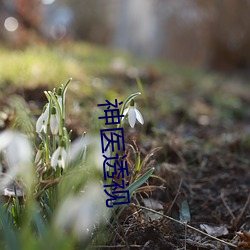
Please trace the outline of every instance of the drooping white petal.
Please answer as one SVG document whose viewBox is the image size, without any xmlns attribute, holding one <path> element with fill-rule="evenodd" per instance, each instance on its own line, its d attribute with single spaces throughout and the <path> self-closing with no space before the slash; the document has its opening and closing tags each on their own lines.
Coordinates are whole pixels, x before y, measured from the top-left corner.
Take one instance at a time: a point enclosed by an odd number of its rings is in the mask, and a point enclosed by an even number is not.
<svg viewBox="0 0 250 250">
<path fill-rule="evenodd" d="M 66 164 L 67 158 L 67 154 L 65 149 L 63 148 L 62 147 L 61 153 L 60 157 L 61 156 L 60 162 L 58 159 L 58 164 L 60 168 L 64 169 Z"/>
<path fill-rule="evenodd" d="M 58 159 L 61 153 L 61 147 L 59 146 L 54 152 L 52 155 L 51 160 L 51 165 L 54 169 L 56 167 L 58 163 Z"/>
<path fill-rule="evenodd" d="M 136 118 L 141 124 L 144 124 L 144 120 L 141 113 L 140 112 L 140 111 L 135 108 Z"/>
<path fill-rule="evenodd" d="M 136 115 L 135 108 L 134 107 L 130 107 L 128 114 L 128 120 L 131 127 L 134 128 L 136 120 Z"/>
<path fill-rule="evenodd" d="M 54 135 L 58 134 L 59 128 L 59 123 L 58 116 L 56 114 L 52 114 L 50 118 L 50 125 L 51 133 Z"/>
<path fill-rule="evenodd" d="M 122 120 L 124 119 L 129 110 L 129 108 L 126 108 L 123 113 L 124 117 L 123 115 Z"/>
<path fill-rule="evenodd" d="M 36 123 L 36 132 L 39 133 L 42 131 L 42 127 L 44 122 L 44 113 L 42 113 L 40 117 L 38 119 Z"/>
<path fill-rule="evenodd" d="M 58 159 L 58 167 L 64 169 L 65 167 L 65 162 L 63 158 L 59 158 L 61 159 Z"/>
<path fill-rule="evenodd" d="M 45 120 L 42 126 L 41 131 L 43 131 L 46 135 L 47 131 L 47 126 L 48 124 Z"/>
<path fill-rule="evenodd" d="M 45 134 L 47 130 L 47 126 L 49 115 L 49 106 L 48 104 L 45 110 L 40 116 L 37 121 L 36 126 L 36 132 L 39 133 L 42 131 L 44 131 Z"/>
<path fill-rule="evenodd" d="M 65 149 L 63 148 L 65 147 L 59 146 L 52 155 L 51 160 L 51 166 L 54 168 L 56 168 L 57 164 L 59 167 L 64 169 L 66 164 L 67 158 L 67 153 Z"/>
<path fill-rule="evenodd" d="M 44 112 L 44 119 L 48 120 L 49 114 L 50 105 L 48 103 Z"/>
</svg>

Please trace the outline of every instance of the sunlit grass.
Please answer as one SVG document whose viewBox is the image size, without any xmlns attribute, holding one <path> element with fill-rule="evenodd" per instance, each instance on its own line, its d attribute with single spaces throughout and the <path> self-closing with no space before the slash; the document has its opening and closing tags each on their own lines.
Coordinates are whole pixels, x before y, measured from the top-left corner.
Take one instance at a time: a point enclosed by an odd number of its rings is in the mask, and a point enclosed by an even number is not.
<svg viewBox="0 0 250 250">
<path fill-rule="evenodd" d="M 69 78 L 69 75 L 75 78 L 80 80 L 84 80 L 85 74 L 84 69 L 79 61 L 73 58 L 66 56 L 62 49 L 54 47 L 36 46 L 29 47 L 23 50 L 13 50 L 0 46 L 0 54 L 1 58 L 0 63 L 0 83 L 8 83 L 25 86 L 30 85 L 35 85 L 46 84 L 53 85 L 58 82 L 62 82 Z"/>
<path fill-rule="evenodd" d="M 101 99 L 123 99 L 127 94 L 139 90 L 135 79 L 127 77 L 127 71 L 132 68 L 136 69 L 143 74 L 149 70 L 153 70 L 159 79 L 154 80 L 148 79 L 142 79 L 149 101 L 154 99 L 151 108 L 155 108 L 158 117 L 166 117 L 175 112 L 187 113 L 188 116 L 193 116 L 192 105 L 197 105 L 193 101 L 199 97 L 199 102 L 204 102 L 209 105 L 211 109 L 220 108 L 215 112 L 211 112 L 216 117 L 223 118 L 241 117 L 243 111 L 242 104 L 229 88 L 222 86 L 228 86 L 225 82 L 225 77 L 214 73 L 190 66 L 178 65 L 165 61 L 146 58 L 137 58 L 127 53 L 109 48 L 81 42 L 68 42 L 62 44 L 30 46 L 21 50 L 12 49 L 8 47 L 0 46 L 0 85 L 11 85 L 22 87 L 44 85 L 51 87 L 57 85 L 58 82 L 62 82 L 71 77 L 73 78 L 70 97 L 79 107 L 83 107 L 87 105 L 95 106 Z M 113 62 L 117 59 L 124 63 L 122 72 L 116 72 L 112 66 Z"/>
</svg>

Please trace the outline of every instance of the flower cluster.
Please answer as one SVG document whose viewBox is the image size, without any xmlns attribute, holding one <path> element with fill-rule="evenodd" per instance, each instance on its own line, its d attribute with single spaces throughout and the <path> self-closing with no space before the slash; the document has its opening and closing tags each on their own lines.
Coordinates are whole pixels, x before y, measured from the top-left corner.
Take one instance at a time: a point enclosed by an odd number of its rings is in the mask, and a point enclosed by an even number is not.
<svg viewBox="0 0 250 250">
<path fill-rule="evenodd" d="M 35 162 L 37 166 L 37 170 L 38 174 L 43 174 L 52 167 L 56 172 L 58 168 L 64 169 L 66 165 L 67 159 L 67 151 L 69 144 L 70 139 L 67 131 L 64 126 L 65 116 L 65 93 L 67 89 L 70 80 L 66 85 L 52 91 L 45 91 L 45 94 L 48 100 L 43 109 L 42 113 L 38 119 L 36 125 L 36 130 L 42 142 L 38 148 L 37 153 L 35 157 Z"/>
</svg>

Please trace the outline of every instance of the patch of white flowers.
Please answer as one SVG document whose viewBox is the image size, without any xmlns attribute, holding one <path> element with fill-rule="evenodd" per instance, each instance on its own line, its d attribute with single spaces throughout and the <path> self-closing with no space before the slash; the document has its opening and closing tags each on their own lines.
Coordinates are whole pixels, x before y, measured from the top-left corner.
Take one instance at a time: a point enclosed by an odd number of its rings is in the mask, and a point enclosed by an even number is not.
<svg viewBox="0 0 250 250">
<path fill-rule="evenodd" d="M 39 164 L 43 163 L 46 165 L 50 164 L 56 171 L 57 167 L 64 169 L 66 165 L 67 161 L 67 150 L 70 141 L 67 130 L 64 126 L 65 116 L 65 102 L 64 98 L 67 87 L 67 84 L 66 87 L 61 86 L 58 90 L 49 91 L 45 91 L 45 94 L 48 100 L 48 102 L 45 106 L 42 113 L 38 119 L 36 125 L 36 131 L 41 139 L 42 141 L 37 151 L 35 159 L 35 163 Z"/>
</svg>

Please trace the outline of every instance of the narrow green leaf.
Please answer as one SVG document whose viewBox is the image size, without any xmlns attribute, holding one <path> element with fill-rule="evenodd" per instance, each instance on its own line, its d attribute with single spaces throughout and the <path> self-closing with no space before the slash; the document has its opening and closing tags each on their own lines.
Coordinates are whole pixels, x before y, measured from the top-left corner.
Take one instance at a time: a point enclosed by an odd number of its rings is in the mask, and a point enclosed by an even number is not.
<svg viewBox="0 0 250 250">
<path fill-rule="evenodd" d="M 135 170 L 137 174 L 140 170 L 142 165 L 141 166 L 141 161 L 140 152 L 138 152 L 137 155 L 137 161 Z"/>
<path fill-rule="evenodd" d="M 63 87 L 62 91 L 62 95 L 65 95 L 69 84 L 71 82 L 72 78 L 71 77 Z"/>
<path fill-rule="evenodd" d="M 130 198 L 131 198 L 135 190 L 137 190 L 141 185 L 145 183 L 152 174 L 154 172 L 155 168 L 152 168 L 150 169 L 142 176 L 138 179 L 125 190 L 129 190 Z M 114 224 L 118 219 L 120 215 L 123 211 L 127 205 L 123 205 L 118 214 L 116 215 L 115 219 L 114 219 L 112 224 Z M 113 207 L 114 212 L 118 207 L 118 205 L 116 205 L 114 206 Z"/>
<path fill-rule="evenodd" d="M 41 238 L 44 234 L 45 232 L 45 224 L 41 214 L 38 211 L 34 211 L 34 213 L 33 217 L 34 223 L 36 226 L 38 233 L 38 234 Z"/>
<path fill-rule="evenodd" d="M 148 179 L 152 174 L 154 172 L 155 168 L 152 168 L 150 169 L 143 175 L 139 178 L 125 190 L 129 190 L 130 194 L 130 198 L 132 196 L 133 192 L 137 189 L 148 180 Z"/>
</svg>

